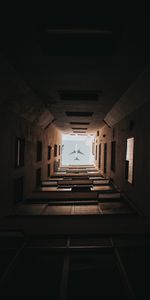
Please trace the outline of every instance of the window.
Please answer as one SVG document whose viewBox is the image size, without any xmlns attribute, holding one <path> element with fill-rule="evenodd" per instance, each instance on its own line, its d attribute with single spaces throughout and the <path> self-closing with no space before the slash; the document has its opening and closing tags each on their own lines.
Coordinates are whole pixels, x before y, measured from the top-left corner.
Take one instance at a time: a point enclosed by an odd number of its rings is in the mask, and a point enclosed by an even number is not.
<svg viewBox="0 0 150 300">
<path fill-rule="evenodd" d="M 50 171 L 51 167 L 50 169 L 50 164 L 48 164 L 47 169 L 47 177 L 50 177 L 51 169 Z"/>
<path fill-rule="evenodd" d="M 99 170 L 101 167 L 101 144 L 99 144 Z"/>
<path fill-rule="evenodd" d="M 113 141 L 111 143 L 111 169 L 114 173 L 115 172 L 116 164 L 116 143 L 117 142 Z"/>
<path fill-rule="evenodd" d="M 54 168 L 53 166 L 54 173 L 58 171 L 58 161 L 54 161 Z"/>
<path fill-rule="evenodd" d="M 48 160 L 52 159 L 51 158 L 51 146 L 49 144 L 48 149 Z"/>
<path fill-rule="evenodd" d="M 61 145 L 59 145 L 59 155 L 61 155 Z"/>
<path fill-rule="evenodd" d="M 76 112 L 70 111 L 72 112 L 68 111 L 66 113 L 67 116 L 74 117 L 91 117 L 93 114 L 93 112 L 84 112 L 86 111 L 82 112 L 78 112 L 80 111 Z"/>
<path fill-rule="evenodd" d="M 134 151 L 134 137 L 127 139 L 126 154 L 126 162 L 125 177 L 131 185 L 133 182 L 133 167 Z"/>
<path fill-rule="evenodd" d="M 23 167 L 24 165 L 24 160 L 25 144 L 25 140 L 21 138 L 17 138 L 16 141 L 15 157 L 15 167 Z"/>
<path fill-rule="evenodd" d="M 42 142 L 41 141 L 37 141 L 37 162 L 42 160 Z"/>
<path fill-rule="evenodd" d="M 40 168 L 36 170 L 36 185 L 38 188 L 41 184 L 41 168 Z"/>
<path fill-rule="evenodd" d="M 95 156 L 95 160 L 97 160 L 97 146 L 96 144 L 96 149 Z"/>
<path fill-rule="evenodd" d="M 93 141 L 92 146 L 92 153 L 94 156 L 94 145 L 95 145 Z"/>
<path fill-rule="evenodd" d="M 58 159 L 58 169 L 60 166 L 60 159 Z"/>
<path fill-rule="evenodd" d="M 23 199 L 23 177 L 21 177 L 14 180 L 14 199 L 15 203 L 18 203 L 22 201 Z"/>
<path fill-rule="evenodd" d="M 104 143 L 104 173 L 106 173 L 107 169 L 107 143 Z"/>
<path fill-rule="evenodd" d="M 54 157 L 57 157 L 57 145 L 55 143 L 54 148 Z"/>
</svg>

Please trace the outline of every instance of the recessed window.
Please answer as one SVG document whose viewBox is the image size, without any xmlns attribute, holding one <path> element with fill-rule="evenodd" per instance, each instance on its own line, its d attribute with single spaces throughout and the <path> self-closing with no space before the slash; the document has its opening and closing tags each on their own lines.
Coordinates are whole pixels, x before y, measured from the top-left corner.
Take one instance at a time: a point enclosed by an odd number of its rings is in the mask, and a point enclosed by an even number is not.
<svg viewBox="0 0 150 300">
<path fill-rule="evenodd" d="M 95 156 L 95 160 L 97 160 L 97 146 L 96 144 L 96 149 Z"/>
<path fill-rule="evenodd" d="M 61 164 L 60 161 L 62 160 L 58 159 L 58 166 L 59 168 Z"/>
<path fill-rule="evenodd" d="M 21 138 L 17 138 L 16 141 L 15 157 L 15 167 L 23 167 L 24 165 L 24 160 L 25 144 L 25 140 Z"/>
<path fill-rule="evenodd" d="M 93 114 L 93 112 L 74 112 L 70 111 L 72 112 L 68 111 L 66 113 L 67 116 L 74 117 L 91 117 Z"/>
<path fill-rule="evenodd" d="M 88 122 L 70 122 L 71 125 L 90 125 L 90 123 Z"/>
<path fill-rule="evenodd" d="M 132 131 L 134 129 L 135 123 L 134 125 L 134 120 L 130 120 L 129 125 L 129 131 Z"/>
<path fill-rule="evenodd" d="M 40 168 L 36 170 L 36 185 L 38 188 L 41 184 L 41 168 Z"/>
<path fill-rule="evenodd" d="M 50 165 L 51 164 L 48 164 L 47 169 L 47 177 L 50 177 L 51 170 Z"/>
<path fill-rule="evenodd" d="M 57 145 L 55 143 L 54 148 L 54 157 L 57 157 Z"/>
<path fill-rule="evenodd" d="M 104 143 L 104 173 L 106 173 L 107 169 L 107 143 Z"/>
<path fill-rule="evenodd" d="M 51 158 L 51 146 L 49 144 L 48 149 L 48 160 L 52 159 Z"/>
<path fill-rule="evenodd" d="M 126 165 L 125 176 L 129 183 L 132 184 L 133 182 L 133 169 L 134 153 L 134 137 L 127 139 L 126 154 Z"/>
<path fill-rule="evenodd" d="M 42 160 L 42 142 L 41 141 L 37 141 L 37 157 L 36 158 L 37 162 Z"/>
<path fill-rule="evenodd" d="M 58 161 L 54 161 L 53 169 L 54 173 L 58 171 Z"/>
<path fill-rule="evenodd" d="M 61 155 L 61 145 L 59 145 L 59 155 Z"/>
<path fill-rule="evenodd" d="M 115 172 L 116 166 L 116 141 L 112 141 L 111 144 L 111 169 L 114 173 Z"/>
<path fill-rule="evenodd" d="M 72 130 L 76 130 L 83 131 L 84 129 L 84 131 L 88 129 L 89 128 L 81 127 L 72 127 Z"/>
<path fill-rule="evenodd" d="M 101 167 L 101 144 L 99 144 L 99 170 Z"/>
<path fill-rule="evenodd" d="M 83 131 L 79 130 L 75 130 L 72 132 L 77 133 L 86 133 L 86 131 L 81 130 Z"/>
<path fill-rule="evenodd" d="M 92 90 L 61 90 L 63 91 L 59 91 L 60 96 L 62 100 L 72 101 L 70 100 L 77 101 L 98 101 L 99 96 L 102 92 L 101 90 L 97 91 L 96 90 L 90 91 Z"/>
</svg>

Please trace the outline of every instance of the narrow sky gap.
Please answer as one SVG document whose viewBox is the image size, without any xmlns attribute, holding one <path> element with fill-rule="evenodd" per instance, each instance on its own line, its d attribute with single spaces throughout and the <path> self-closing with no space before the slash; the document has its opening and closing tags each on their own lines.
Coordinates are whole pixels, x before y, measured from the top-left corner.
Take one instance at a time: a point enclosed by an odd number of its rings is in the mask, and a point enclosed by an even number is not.
<svg viewBox="0 0 150 300">
<path fill-rule="evenodd" d="M 62 165 L 90 165 L 94 163 L 94 160 L 95 158 L 92 153 L 92 143 L 94 138 L 93 136 L 89 136 L 87 135 L 83 136 L 73 135 L 75 136 L 69 135 L 63 135 L 62 140 Z"/>
</svg>

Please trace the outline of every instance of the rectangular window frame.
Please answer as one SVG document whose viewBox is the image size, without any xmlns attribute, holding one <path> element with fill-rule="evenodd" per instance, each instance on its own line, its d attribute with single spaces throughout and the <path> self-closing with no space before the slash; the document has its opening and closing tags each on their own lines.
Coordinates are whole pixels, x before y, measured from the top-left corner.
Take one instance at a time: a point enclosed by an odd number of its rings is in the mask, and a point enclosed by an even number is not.
<svg viewBox="0 0 150 300">
<path fill-rule="evenodd" d="M 54 157 L 57 157 L 57 149 L 58 151 L 57 147 L 58 148 L 56 143 L 54 146 Z"/>
<path fill-rule="evenodd" d="M 36 169 L 36 187 L 40 187 L 41 183 L 41 168 L 37 168 L 39 169 Z"/>
<path fill-rule="evenodd" d="M 51 175 L 51 165 L 52 164 L 48 163 L 47 168 L 47 177 L 49 178 Z"/>
<path fill-rule="evenodd" d="M 130 185 L 133 185 L 134 183 L 134 160 L 135 144 L 135 138 L 136 137 L 132 136 L 128 138 L 126 138 L 126 149 L 125 166 L 125 178 Z"/>
<path fill-rule="evenodd" d="M 19 168 L 24 167 L 25 155 L 25 139 L 23 138 L 16 138 L 15 154 L 15 168 Z"/>
<path fill-rule="evenodd" d="M 61 155 L 61 145 L 59 145 L 59 155 Z"/>
<path fill-rule="evenodd" d="M 116 141 L 112 141 L 111 144 L 111 171 L 115 172 L 116 170 Z"/>
<path fill-rule="evenodd" d="M 51 148 L 52 148 L 49 144 L 48 147 L 48 160 L 52 159 L 51 158 Z"/>
<path fill-rule="evenodd" d="M 99 147 L 99 171 L 101 167 L 101 149 L 102 147 L 100 142 Z"/>
<path fill-rule="evenodd" d="M 97 162 L 97 154 L 98 148 L 96 144 L 95 155 L 95 159 Z"/>
<path fill-rule="evenodd" d="M 107 143 L 104 143 L 104 172 L 106 175 L 107 171 Z"/>
</svg>

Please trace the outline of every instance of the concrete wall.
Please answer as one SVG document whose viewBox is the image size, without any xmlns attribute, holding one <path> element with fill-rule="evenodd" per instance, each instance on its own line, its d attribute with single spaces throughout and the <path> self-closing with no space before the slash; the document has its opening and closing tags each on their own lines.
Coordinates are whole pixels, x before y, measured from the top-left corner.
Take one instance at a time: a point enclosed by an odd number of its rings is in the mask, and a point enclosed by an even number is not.
<svg viewBox="0 0 150 300">
<path fill-rule="evenodd" d="M 112 128 L 109 128 L 106 124 L 100 131 L 99 143 L 103 144 L 102 145 L 101 164 L 101 170 L 102 174 L 106 175 L 111 177 L 116 185 L 122 192 L 126 193 L 130 200 L 134 202 L 138 208 L 140 208 L 146 215 L 150 215 L 150 195 L 149 191 L 150 175 L 150 132 L 149 134 L 150 126 L 149 121 L 150 103 L 148 103 L 129 115 L 117 124 Z M 126 139 L 131 137 L 135 137 L 134 164 L 134 171 L 133 184 L 128 183 L 128 182 L 125 178 L 125 171 L 126 149 Z M 115 172 L 111 172 L 111 141 L 116 141 L 116 168 Z M 106 174 L 104 174 L 104 143 L 107 143 L 107 170 Z M 133 124 L 134 127 L 130 128 L 130 120 Z M 114 139 L 113 136 L 113 129 L 114 131 Z"/>
<path fill-rule="evenodd" d="M 41 167 L 41 173 L 42 179 L 47 179 L 47 166 L 49 162 L 51 165 L 51 169 L 53 172 L 53 164 L 55 159 L 59 159 L 59 155 L 54 159 L 54 144 L 61 145 L 61 136 L 60 131 L 56 129 L 52 124 L 48 129 L 44 130 L 37 126 L 33 126 L 33 125 L 17 115 L 4 109 L 2 109 L 0 113 L 0 140 L 1 142 L 0 151 L 0 214 L 1 216 L 9 213 L 9 212 L 15 204 L 13 196 L 14 194 L 14 179 L 24 176 L 24 182 L 23 197 L 27 196 L 32 192 L 35 187 L 36 183 L 36 170 Z M 25 162 L 24 167 L 15 168 L 15 142 L 17 137 L 25 139 Z M 42 161 L 36 163 L 36 146 L 38 140 L 42 142 Z M 48 162 L 48 145 L 52 146 L 51 160 Z"/>
</svg>

